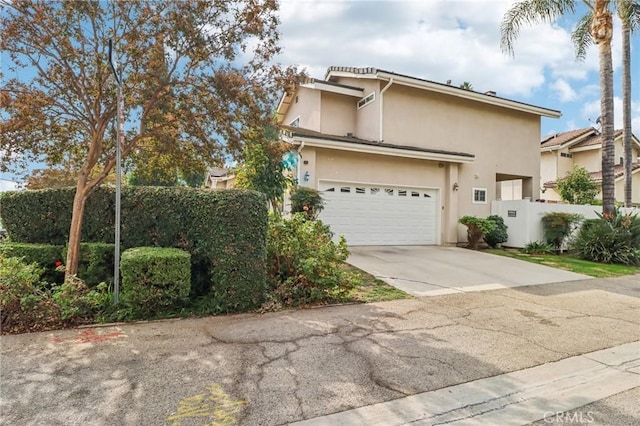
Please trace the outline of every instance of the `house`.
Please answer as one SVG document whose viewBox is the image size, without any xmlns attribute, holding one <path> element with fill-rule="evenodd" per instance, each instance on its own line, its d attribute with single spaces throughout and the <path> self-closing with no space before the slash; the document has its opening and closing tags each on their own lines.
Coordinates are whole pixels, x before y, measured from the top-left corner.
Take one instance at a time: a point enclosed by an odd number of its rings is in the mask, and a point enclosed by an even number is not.
<svg viewBox="0 0 640 426">
<path fill-rule="evenodd" d="M 326 205 L 320 217 L 337 234 L 343 234 L 351 245 L 453 244 L 466 240 L 466 230 L 457 220 L 464 215 L 490 216 L 491 201 L 500 198 L 500 182 L 520 180 L 523 198 L 539 198 L 539 146 L 541 117 L 559 117 L 561 112 L 499 97 L 493 92 L 481 93 L 431 81 L 374 68 L 329 67 L 324 79 L 309 79 L 286 91 L 277 108 L 277 118 L 283 129 L 283 139 L 293 144 L 301 155 L 297 171 L 299 184 L 321 190 Z"/>
<path fill-rule="evenodd" d="M 556 191 L 557 180 L 565 176 L 576 165 L 584 167 L 597 182 L 601 182 L 602 178 L 601 156 L 602 152 L 602 137 L 597 129 L 591 127 L 555 134 L 547 137 L 541 141 L 540 148 L 541 182 L 543 190 L 541 198 L 550 201 L 560 201 L 561 197 Z M 614 144 L 616 164 L 614 169 L 615 177 L 615 200 L 624 202 L 624 182 L 623 159 L 624 153 L 621 129 L 614 132 Z M 640 142 L 636 136 L 632 135 L 632 203 L 640 203 Z"/>
<path fill-rule="evenodd" d="M 235 180 L 235 175 L 231 170 L 224 168 L 217 167 L 213 167 L 208 170 L 205 182 L 205 186 L 209 188 L 216 189 L 228 189 L 233 188 Z"/>
</svg>

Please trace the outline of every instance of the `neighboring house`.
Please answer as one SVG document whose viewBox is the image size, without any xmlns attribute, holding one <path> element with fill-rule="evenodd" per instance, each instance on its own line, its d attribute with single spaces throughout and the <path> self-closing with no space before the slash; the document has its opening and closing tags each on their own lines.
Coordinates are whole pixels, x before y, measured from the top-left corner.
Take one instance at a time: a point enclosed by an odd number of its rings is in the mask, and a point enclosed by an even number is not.
<svg viewBox="0 0 640 426">
<path fill-rule="evenodd" d="M 520 181 L 521 197 L 535 199 L 539 198 L 539 145 L 541 116 L 558 118 L 561 112 L 498 97 L 492 92 L 480 93 L 444 84 L 372 68 L 330 67 L 324 80 L 310 79 L 288 90 L 283 96 L 277 110 L 278 121 L 283 127 L 283 139 L 295 144 L 301 156 L 297 173 L 300 185 L 320 190 L 326 202 L 320 217 L 337 234 L 343 234 L 351 245 L 452 244 L 466 240 L 466 228 L 458 224 L 458 219 L 466 214 L 486 218 L 490 213 L 491 201 L 500 198 L 501 182 Z"/>
<path fill-rule="evenodd" d="M 233 188 L 235 180 L 235 174 L 233 174 L 231 170 L 224 168 L 216 168 L 218 167 L 209 169 L 207 175 L 205 184 L 207 188 L 218 189 L 228 189 Z"/>
<path fill-rule="evenodd" d="M 591 127 L 555 134 L 543 139 L 540 146 L 541 168 L 542 199 L 549 201 L 562 201 L 556 190 L 557 180 L 564 177 L 577 165 L 584 167 L 599 184 L 602 179 L 601 155 L 602 151 L 602 138 L 597 129 Z M 614 171 L 615 175 L 615 199 L 619 202 L 624 202 L 624 183 L 623 160 L 624 153 L 621 130 L 617 130 L 614 134 L 615 154 L 616 163 Z M 640 142 L 637 137 L 632 135 L 632 203 L 640 203 Z"/>
</svg>

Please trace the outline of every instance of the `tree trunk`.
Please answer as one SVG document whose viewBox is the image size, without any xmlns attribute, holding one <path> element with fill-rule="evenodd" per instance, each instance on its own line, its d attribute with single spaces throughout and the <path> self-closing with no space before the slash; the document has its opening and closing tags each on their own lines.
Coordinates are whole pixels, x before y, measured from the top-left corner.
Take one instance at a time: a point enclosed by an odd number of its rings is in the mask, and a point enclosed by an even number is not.
<svg viewBox="0 0 640 426">
<path fill-rule="evenodd" d="M 86 183 L 86 174 L 83 169 L 79 174 L 73 203 L 72 218 L 70 227 L 65 270 L 65 279 L 71 275 L 77 274 L 80 254 L 81 233 L 85 206 L 87 198 Z"/>
<path fill-rule="evenodd" d="M 624 172 L 624 205 L 630 208 L 632 201 L 632 146 L 631 105 L 631 81 L 630 58 L 630 28 L 628 22 L 622 16 L 622 68 L 623 122 Z"/>
<path fill-rule="evenodd" d="M 615 178 L 614 174 L 615 154 L 613 137 L 614 133 L 613 88 L 613 77 L 611 45 L 613 26 L 611 13 L 607 7 L 609 2 L 605 0 L 597 0 L 595 5 L 592 23 L 592 34 L 594 41 L 598 44 L 601 98 L 602 148 L 602 191 L 603 213 L 615 214 Z"/>
</svg>

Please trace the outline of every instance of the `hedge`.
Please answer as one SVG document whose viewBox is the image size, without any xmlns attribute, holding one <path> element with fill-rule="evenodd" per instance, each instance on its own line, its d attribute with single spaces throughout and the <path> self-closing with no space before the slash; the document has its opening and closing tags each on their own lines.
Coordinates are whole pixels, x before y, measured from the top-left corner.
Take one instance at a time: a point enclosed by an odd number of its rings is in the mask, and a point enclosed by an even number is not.
<svg viewBox="0 0 640 426">
<path fill-rule="evenodd" d="M 125 187 L 122 191 L 121 230 L 123 249 L 151 246 L 179 248 L 191 253 L 192 271 L 192 296 L 208 296 L 215 301 L 217 311 L 245 311 L 260 306 L 266 295 L 266 255 L 267 205 L 264 196 L 256 191 L 238 190 L 215 191 L 189 188 Z M 0 217 L 12 241 L 58 244 L 67 244 L 75 188 L 0 193 Z M 82 231 L 82 241 L 112 243 L 114 239 L 114 187 L 100 187 L 87 200 Z"/>
<path fill-rule="evenodd" d="M 45 281 L 51 284 L 61 284 L 64 280 L 64 273 L 56 271 L 57 264 L 64 262 L 63 250 L 63 246 L 59 245 L 22 243 L 12 242 L 8 242 L 0 243 L 0 256 L 20 258 L 24 259 L 24 263 L 28 264 L 37 263 L 42 270 L 42 274 L 40 280 Z"/>
<path fill-rule="evenodd" d="M 114 273 L 115 244 L 111 243 L 81 243 L 80 250 L 80 257 L 77 275 L 90 287 L 94 287 L 102 282 L 109 284 L 113 283 Z M 66 260 L 67 249 L 66 246 L 62 253 Z"/>
<path fill-rule="evenodd" d="M 122 254 L 121 264 L 122 286 L 122 300 L 131 310 L 133 317 L 142 318 L 179 308 L 188 298 L 190 291 L 191 265 L 190 254 L 180 249 L 152 247 L 140 247 L 126 250 Z"/>
</svg>

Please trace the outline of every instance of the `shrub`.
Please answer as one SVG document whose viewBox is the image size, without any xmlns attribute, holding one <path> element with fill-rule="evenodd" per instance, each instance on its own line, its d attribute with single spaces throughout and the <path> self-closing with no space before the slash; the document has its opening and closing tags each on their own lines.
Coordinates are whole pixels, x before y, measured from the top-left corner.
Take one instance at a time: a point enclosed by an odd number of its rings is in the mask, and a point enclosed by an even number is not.
<svg viewBox="0 0 640 426">
<path fill-rule="evenodd" d="M 463 216 L 458 222 L 468 227 L 467 228 L 468 248 L 475 250 L 477 249 L 480 242 L 485 235 L 493 231 L 496 227 L 495 223 L 486 219 L 479 218 L 472 216 Z"/>
<path fill-rule="evenodd" d="M 528 254 L 538 255 L 547 254 L 551 254 L 553 251 L 553 249 L 548 243 L 539 241 L 534 241 L 526 244 L 522 251 L 523 253 Z"/>
<path fill-rule="evenodd" d="M 598 215 L 599 219 L 585 220 L 572 246 L 580 258 L 603 263 L 615 263 L 627 265 L 640 265 L 640 218 L 636 215 L 622 215 L 617 210 L 615 215 Z"/>
<path fill-rule="evenodd" d="M 490 247 L 495 248 L 499 244 L 508 241 L 508 235 L 507 231 L 508 227 L 505 225 L 504 220 L 501 216 L 496 215 L 492 215 L 486 218 L 495 225 L 493 229 L 485 234 L 484 240 Z"/>
<path fill-rule="evenodd" d="M 0 245 L 0 256 L 22 258 L 26 264 L 36 263 L 39 267 L 42 274 L 37 281 L 44 281 L 49 284 L 61 284 L 64 279 L 64 273 L 56 270 L 57 267 L 62 265 L 64 257 L 62 252 L 63 246 L 44 244 L 16 243 L 15 242 L 5 242 Z"/>
<path fill-rule="evenodd" d="M 52 291 L 52 297 L 59 309 L 61 319 L 67 323 L 75 324 L 90 323 L 95 317 L 99 313 L 107 308 L 111 305 L 111 296 L 105 283 L 100 284 L 94 289 L 90 290 L 86 283 L 81 279 L 75 276 L 71 276 L 60 286 L 55 287 Z"/>
<path fill-rule="evenodd" d="M 122 191 L 122 217 L 121 230 L 123 250 L 135 247 L 172 247 L 186 250 L 192 255 L 193 271 L 193 297 L 207 296 L 216 303 L 215 310 L 242 311 L 259 307 L 264 300 L 266 292 L 266 246 L 267 210 L 265 197 L 256 191 L 242 190 L 216 191 L 188 188 L 125 187 Z M 58 244 L 67 244 L 74 190 L 65 188 L 39 191 L 8 192 L 0 194 L 0 217 L 13 241 Z M 114 188 L 100 187 L 87 199 L 82 230 L 82 241 L 110 243 L 114 242 Z"/>
<path fill-rule="evenodd" d="M 178 308 L 188 299 L 190 288 L 190 254 L 180 249 L 149 247 L 140 247 L 126 250 L 122 255 L 121 264 L 122 286 L 122 302 L 130 306 L 133 317 L 142 318 L 155 315 Z"/>
<path fill-rule="evenodd" d="M 318 191 L 311 188 L 297 186 L 292 188 L 290 196 L 291 204 L 291 213 L 303 213 L 307 219 L 312 220 L 316 219 L 324 207 L 324 201 Z"/>
<path fill-rule="evenodd" d="M 113 282 L 114 266 L 115 244 L 109 243 L 81 243 L 80 250 L 80 257 L 78 271 L 77 275 L 90 287 L 94 287 L 102 282 L 109 284 Z M 62 252 L 63 258 L 66 258 L 67 251 L 66 246 Z"/>
<path fill-rule="evenodd" d="M 595 200 L 595 198 L 600 191 L 600 185 L 592 178 L 587 170 L 583 166 L 574 165 L 573 170 L 567 172 L 565 177 L 557 180 L 557 191 L 563 200 L 573 204 L 592 204 Z"/>
<path fill-rule="evenodd" d="M 576 224 L 582 219 L 582 215 L 559 212 L 552 212 L 544 215 L 541 220 L 542 222 L 545 241 L 553 247 L 557 251 L 561 251 L 563 245 L 575 229 Z"/>
<path fill-rule="evenodd" d="M 289 220 L 275 215 L 271 217 L 267 241 L 268 253 L 268 270 L 274 296 L 284 305 L 299 305 L 308 303 L 327 302 L 341 297 L 357 284 L 356 275 L 342 267 L 349 254 L 344 237 L 341 237 L 338 243 L 332 242 L 332 234 L 327 226 L 320 221 L 310 220 L 303 213 L 297 213 Z"/>
</svg>

